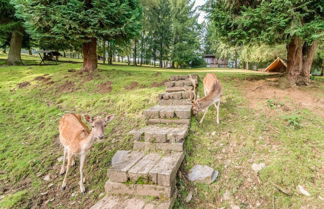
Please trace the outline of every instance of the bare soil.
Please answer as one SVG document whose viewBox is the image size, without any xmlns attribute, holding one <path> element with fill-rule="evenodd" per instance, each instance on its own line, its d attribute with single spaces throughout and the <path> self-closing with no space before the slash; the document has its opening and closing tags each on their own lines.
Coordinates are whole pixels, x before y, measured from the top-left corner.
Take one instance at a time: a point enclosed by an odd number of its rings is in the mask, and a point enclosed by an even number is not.
<svg viewBox="0 0 324 209">
<path fill-rule="evenodd" d="M 136 88 L 139 87 L 139 83 L 135 81 L 131 82 L 128 86 L 127 84 L 124 88 L 127 90 L 131 90 Z"/>
<path fill-rule="evenodd" d="M 112 83 L 111 81 L 107 81 L 107 82 L 102 83 L 97 86 L 97 89 L 99 93 L 108 93 L 112 91 Z"/>
<path fill-rule="evenodd" d="M 166 80 L 165 80 L 161 82 L 153 82 L 151 85 L 151 87 L 159 87 L 164 85 L 166 81 L 167 83 L 167 80 Z"/>
<path fill-rule="evenodd" d="M 24 88 L 30 85 L 31 85 L 31 83 L 26 81 L 26 82 L 19 83 L 17 84 L 18 88 Z"/>
<path fill-rule="evenodd" d="M 63 93 L 72 92 L 75 90 L 75 84 L 71 81 L 66 81 L 65 83 L 57 87 L 57 92 Z"/>
<path fill-rule="evenodd" d="M 320 93 L 320 88 L 314 86 L 299 88 L 280 89 L 277 84 L 278 84 L 278 78 L 272 78 L 270 79 L 255 81 L 244 81 L 243 86 L 243 90 L 251 108 L 256 109 L 264 108 L 264 104 L 269 100 L 271 100 L 282 103 L 278 106 L 283 110 L 286 111 L 303 108 L 311 111 L 324 118 L 324 98 Z"/>
</svg>

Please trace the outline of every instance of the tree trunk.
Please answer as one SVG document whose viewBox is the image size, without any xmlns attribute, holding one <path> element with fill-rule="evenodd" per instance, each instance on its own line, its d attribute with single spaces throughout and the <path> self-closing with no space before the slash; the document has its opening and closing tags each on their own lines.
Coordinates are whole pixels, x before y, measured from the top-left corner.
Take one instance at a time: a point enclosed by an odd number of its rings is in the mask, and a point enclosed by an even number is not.
<svg viewBox="0 0 324 209">
<path fill-rule="evenodd" d="M 127 55 L 127 64 L 130 65 L 130 57 L 131 56 Z"/>
<path fill-rule="evenodd" d="M 12 32 L 12 34 L 10 42 L 10 47 L 7 62 L 8 65 L 20 65 L 22 64 L 21 55 L 21 51 L 23 38 L 22 29 L 15 31 Z"/>
<path fill-rule="evenodd" d="M 91 38 L 89 42 L 83 43 L 83 71 L 90 72 L 92 72 L 96 70 L 97 68 L 97 54 L 96 50 L 97 46 L 97 39 L 95 38 Z"/>
<path fill-rule="evenodd" d="M 106 64 L 106 42 L 107 41 L 103 40 L 103 64 Z"/>
<path fill-rule="evenodd" d="M 134 40 L 134 47 L 133 58 L 133 62 L 134 66 L 137 66 L 137 59 L 136 61 L 137 55 L 137 40 Z"/>
<path fill-rule="evenodd" d="M 163 68 L 163 44 L 161 41 L 160 46 L 160 68 Z"/>
<path fill-rule="evenodd" d="M 29 55 L 34 55 L 32 53 L 32 49 L 30 48 L 28 49 Z"/>
<path fill-rule="evenodd" d="M 310 82 L 310 72 L 313 60 L 316 50 L 318 43 L 319 42 L 315 41 L 310 45 L 309 45 L 301 39 L 298 37 L 293 37 L 290 43 L 288 44 L 287 49 L 287 56 L 288 60 L 287 65 L 287 76 L 291 86 L 300 85 L 308 85 Z"/>
<path fill-rule="evenodd" d="M 249 62 L 246 62 L 246 70 L 249 70 Z"/>
<path fill-rule="evenodd" d="M 4 54 L 6 54 L 6 46 L 4 46 L 3 51 Z"/>
<path fill-rule="evenodd" d="M 295 86 L 296 85 L 301 71 L 302 65 L 302 50 L 304 42 L 300 38 L 296 37 L 293 37 L 291 41 L 288 45 L 287 50 L 287 75 L 291 86 Z"/>
<path fill-rule="evenodd" d="M 299 85 L 308 85 L 310 82 L 310 76 L 311 68 L 313 61 L 314 56 L 317 48 L 318 42 L 319 41 L 315 41 L 310 45 L 309 45 L 306 43 L 304 43 L 303 51 L 303 55 L 302 62 L 303 60 L 302 69 L 299 77 L 298 84 Z"/>
</svg>

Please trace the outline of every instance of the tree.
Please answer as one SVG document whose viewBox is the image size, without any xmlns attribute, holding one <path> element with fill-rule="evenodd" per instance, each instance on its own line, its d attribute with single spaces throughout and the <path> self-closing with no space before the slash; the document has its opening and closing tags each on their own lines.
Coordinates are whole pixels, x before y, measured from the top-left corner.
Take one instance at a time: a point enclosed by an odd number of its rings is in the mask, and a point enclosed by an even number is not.
<svg viewBox="0 0 324 209">
<path fill-rule="evenodd" d="M 22 19 L 16 17 L 16 11 L 11 1 L 5 0 L 0 0 L 0 42 L 2 42 L 3 47 L 10 46 L 7 62 L 8 65 L 18 65 L 22 64 L 21 55 L 21 50 L 23 43 L 24 34 L 26 34 L 24 30 L 23 23 Z"/>
<path fill-rule="evenodd" d="M 191 66 L 191 64 L 196 58 L 201 56 L 200 49 L 200 41 L 201 27 L 198 23 L 198 15 L 193 8 L 195 3 L 190 0 L 171 0 L 172 27 L 172 40 L 170 57 L 172 62 L 172 67 L 174 68 L 176 64 L 181 67 Z"/>
<path fill-rule="evenodd" d="M 216 28 L 216 31 L 221 40 L 228 44 L 237 46 L 249 45 L 253 43 L 263 43 L 271 45 L 278 44 L 286 44 L 287 50 L 287 77 L 291 85 L 307 85 L 310 81 L 310 71 L 318 42 L 324 39 L 324 23 L 323 19 L 324 15 L 324 2 L 320 0 L 274 0 L 270 1 L 234 0 L 219 0 L 217 1 L 212 1 L 212 6 L 210 11 L 210 16 Z"/>
<path fill-rule="evenodd" d="M 83 62 L 83 70 L 90 72 L 97 69 L 97 39 L 112 41 L 120 39 L 130 39 L 138 34 L 140 30 L 141 9 L 137 0 L 122 0 L 118 1 L 106 0 L 72 0 L 68 1 L 56 0 L 47 1 L 41 0 L 16 0 L 21 15 L 26 21 L 29 29 L 36 31 L 43 39 L 59 41 L 63 43 L 68 43 L 72 45 L 77 45 L 82 42 Z"/>
</svg>

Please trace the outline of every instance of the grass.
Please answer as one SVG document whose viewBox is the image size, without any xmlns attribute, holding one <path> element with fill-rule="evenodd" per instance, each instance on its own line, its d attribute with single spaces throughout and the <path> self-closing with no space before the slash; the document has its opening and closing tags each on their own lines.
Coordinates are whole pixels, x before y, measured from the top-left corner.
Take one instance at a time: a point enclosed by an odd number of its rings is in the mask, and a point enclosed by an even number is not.
<svg viewBox="0 0 324 209">
<path fill-rule="evenodd" d="M 132 140 L 128 133 L 132 129 L 144 126 L 142 111 L 156 104 L 158 93 L 164 92 L 164 86 L 153 87 L 152 83 L 160 83 L 175 74 L 186 74 L 197 71 L 202 78 L 205 72 L 215 71 L 224 86 L 224 97 L 221 107 L 221 124 L 215 125 L 215 108 L 212 106 L 203 124 L 199 125 L 197 119 L 193 118 L 190 134 L 186 141 L 186 157 L 181 169 L 181 174 L 177 182 L 179 193 L 175 208 L 219 208 L 237 205 L 243 208 L 272 208 L 274 203 L 276 208 L 321 208 L 323 202 L 318 196 L 324 197 L 323 191 L 324 181 L 321 175 L 323 162 L 323 119 L 310 110 L 299 108 L 286 112 L 277 110 L 276 106 L 282 102 L 275 100 L 264 101 L 262 111 L 250 108 L 242 87 L 242 80 L 259 80 L 270 76 L 267 74 L 241 70 L 209 69 L 169 70 L 150 67 L 139 67 L 119 65 L 99 65 L 99 71 L 92 75 L 81 74 L 67 71 L 71 69 L 79 70 L 82 63 L 61 63 L 57 65 L 33 65 L 39 62 L 37 57 L 23 56 L 26 66 L 0 66 L 0 134 L 1 138 L 0 151 L 0 208 L 29 208 L 33 207 L 62 208 L 87 208 L 99 200 L 104 190 L 107 169 L 115 152 L 121 149 L 132 149 Z M 95 115 L 116 114 L 115 119 L 107 126 L 105 131 L 107 138 L 102 142 L 94 144 L 85 164 L 86 187 L 88 192 L 84 195 L 79 194 L 78 179 L 79 181 L 78 167 L 73 167 L 68 180 L 68 189 L 60 192 L 62 178 L 58 174 L 61 163 L 57 160 L 63 152 L 58 142 L 58 120 L 66 112 L 74 112 Z M 218 170 L 220 174 L 216 182 L 210 185 L 189 183 L 183 176 L 196 164 L 208 165 Z M 264 162 L 267 166 L 257 174 L 251 168 L 252 163 Z M 311 193 L 311 197 L 301 196 L 296 189 L 296 185 L 302 185 Z M 190 190 L 194 191 L 193 199 L 187 204 L 184 200 Z M 21 89 L 16 85 L 29 81 L 30 85 Z M 275 185 L 289 191 L 289 195 L 279 191 Z M 50 181 L 42 180 L 48 173 L 51 177 Z M 322 89 L 323 83 L 317 79 L 316 84 Z M 0 63 L 4 63 L 4 55 L 0 55 Z M 51 79 L 34 80 L 40 76 Z M 223 199 L 226 192 L 231 197 Z M 200 95 L 202 95 L 202 83 L 200 83 Z"/>
</svg>

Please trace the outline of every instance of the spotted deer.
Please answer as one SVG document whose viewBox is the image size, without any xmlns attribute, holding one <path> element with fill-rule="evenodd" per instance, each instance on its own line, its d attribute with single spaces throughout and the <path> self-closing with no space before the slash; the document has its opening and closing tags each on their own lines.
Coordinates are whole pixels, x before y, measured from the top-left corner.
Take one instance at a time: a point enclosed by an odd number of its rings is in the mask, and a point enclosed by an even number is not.
<svg viewBox="0 0 324 209">
<path fill-rule="evenodd" d="M 220 83 L 215 74 L 209 73 L 204 77 L 203 81 L 204 93 L 205 97 L 196 99 L 193 102 L 193 114 L 197 116 L 198 112 L 204 111 L 203 117 L 201 118 L 200 123 L 202 123 L 204 119 L 209 107 L 213 104 L 215 105 L 217 112 L 216 121 L 218 125 L 219 123 L 219 116 L 220 100 L 221 92 L 222 88 Z"/>
<path fill-rule="evenodd" d="M 64 148 L 63 162 L 60 173 L 62 175 L 65 173 L 64 179 L 62 185 L 62 189 L 65 189 L 67 182 L 67 178 L 72 159 L 74 155 L 80 155 L 80 181 L 79 183 L 81 192 L 84 193 L 85 189 L 84 185 L 85 179 L 83 176 L 83 169 L 87 152 L 89 152 L 92 145 L 96 139 L 102 139 L 104 136 L 104 128 L 108 122 L 110 122 L 114 117 L 113 115 L 109 115 L 104 118 L 98 117 L 93 118 L 87 115 L 86 114 L 85 119 L 91 124 L 92 128 L 91 130 L 82 122 L 81 115 L 75 114 L 66 114 L 59 120 L 59 136 L 60 142 Z M 67 164 L 65 169 L 66 156 L 67 158 Z"/>
</svg>

